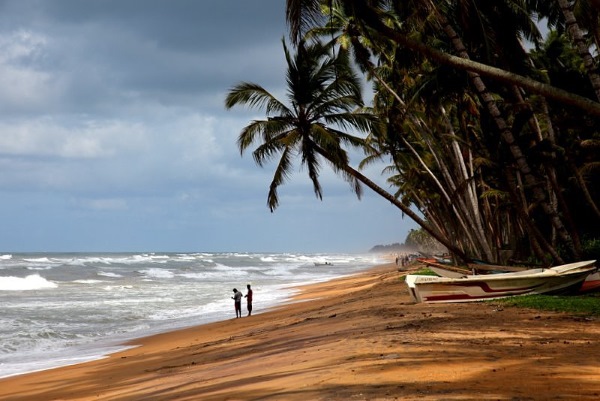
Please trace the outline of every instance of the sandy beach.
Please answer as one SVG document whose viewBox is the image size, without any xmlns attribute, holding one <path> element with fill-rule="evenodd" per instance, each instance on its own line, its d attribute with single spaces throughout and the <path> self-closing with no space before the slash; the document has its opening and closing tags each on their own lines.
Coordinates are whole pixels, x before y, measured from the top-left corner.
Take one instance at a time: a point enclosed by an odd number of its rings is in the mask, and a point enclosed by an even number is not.
<svg viewBox="0 0 600 401">
<path fill-rule="evenodd" d="M 137 340 L 132 343 L 139 346 L 98 361 L 8 378 L 0 381 L 0 400 L 7 400 L 370 400 L 598 400 L 600 396 L 600 320 L 555 313 L 502 307 L 497 303 L 443 304 L 415 304 L 410 298 L 396 265 L 390 264 L 376 267 L 358 275 L 304 287 L 295 301 L 276 309 L 240 319 L 230 318 L 218 322 Z"/>
</svg>

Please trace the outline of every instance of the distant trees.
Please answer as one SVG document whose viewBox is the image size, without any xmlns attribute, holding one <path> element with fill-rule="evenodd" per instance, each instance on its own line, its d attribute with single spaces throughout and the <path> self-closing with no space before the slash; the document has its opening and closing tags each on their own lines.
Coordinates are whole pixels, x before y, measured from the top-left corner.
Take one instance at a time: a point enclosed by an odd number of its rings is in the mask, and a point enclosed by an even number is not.
<svg viewBox="0 0 600 401">
<path fill-rule="evenodd" d="M 442 254 L 448 251 L 446 248 L 427 233 L 421 229 L 411 229 L 407 235 L 404 243 L 405 247 L 422 253 L 427 255 L 431 255 Z"/>
<path fill-rule="evenodd" d="M 376 245 L 371 248 L 368 252 L 375 253 L 387 253 L 387 254 L 411 252 L 415 251 L 414 248 L 411 248 L 402 243 L 392 243 L 394 244 L 380 245 Z"/>
</svg>

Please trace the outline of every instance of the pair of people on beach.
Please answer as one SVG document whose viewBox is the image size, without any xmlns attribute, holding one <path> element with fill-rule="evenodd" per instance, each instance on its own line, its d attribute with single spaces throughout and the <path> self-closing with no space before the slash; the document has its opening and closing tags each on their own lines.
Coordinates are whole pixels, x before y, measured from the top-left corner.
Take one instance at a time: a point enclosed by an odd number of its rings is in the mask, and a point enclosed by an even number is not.
<svg viewBox="0 0 600 401">
<path fill-rule="evenodd" d="M 253 292 L 249 283 L 247 286 L 248 293 L 244 295 L 239 291 L 235 287 L 233 290 L 234 296 L 231 298 L 234 299 L 234 305 L 236 314 L 236 318 L 242 318 L 241 302 L 242 296 L 247 299 L 247 304 L 248 316 L 251 316 L 252 308 L 252 304 Z"/>
</svg>

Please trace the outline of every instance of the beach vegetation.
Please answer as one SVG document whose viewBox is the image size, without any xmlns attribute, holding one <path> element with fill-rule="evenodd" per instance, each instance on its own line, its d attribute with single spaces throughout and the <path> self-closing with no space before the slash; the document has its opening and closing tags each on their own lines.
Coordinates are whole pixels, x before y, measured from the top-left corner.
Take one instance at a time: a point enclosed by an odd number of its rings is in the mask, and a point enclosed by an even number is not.
<svg viewBox="0 0 600 401">
<path fill-rule="evenodd" d="M 417 270 L 415 272 L 411 272 L 411 274 L 420 275 L 433 276 L 437 276 L 437 274 L 435 273 L 430 269 L 426 267 L 424 267 Z M 402 275 L 401 278 L 402 281 L 405 281 L 406 277 L 406 275 Z"/>
<path fill-rule="evenodd" d="M 508 306 L 528 308 L 539 310 L 562 312 L 575 315 L 588 316 L 592 316 L 596 317 L 600 316 L 600 295 L 596 293 L 587 295 L 575 296 L 561 296 L 539 295 L 531 295 L 505 298 L 489 302 L 499 302 L 501 305 Z"/>
<path fill-rule="evenodd" d="M 584 238 L 583 243 L 583 251 L 585 259 L 594 260 L 600 260 L 600 238 Z"/>
<path fill-rule="evenodd" d="M 579 260 L 595 253 L 595 238 L 600 238 L 600 151 L 600 80 L 597 70 L 600 37 L 594 20 L 577 13 L 565 0 L 545 2 L 450 2 L 443 0 L 412 1 L 330 0 L 287 0 L 286 11 L 292 50 L 283 45 L 288 66 L 289 106 L 277 101 L 258 85 L 240 84 L 228 92 L 226 108 L 243 104 L 266 109 L 267 120 L 251 122 L 241 133 L 237 143 L 242 153 L 254 143 L 259 143 L 253 155 L 259 166 L 276 155 L 280 156 L 269 191 L 268 204 L 272 211 L 278 206 L 277 188 L 288 178 L 294 155 L 306 169 L 318 199 L 323 196 L 318 177 L 323 160 L 352 185 L 353 191 L 360 196 L 362 184 L 389 200 L 460 261 L 482 260 L 495 264 L 515 264 L 532 259 L 545 266 Z M 383 162 L 389 191 L 382 188 L 360 172 L 365 166 Z M 354 84 L 362 79 L 371 83 L 372 97 L 367 108 Z M 362 162 L 351 166 L 345 145 L 364 154 Z M 598 14 L 600 7 L 591 1 L 588 6 Z"/>
</svg>

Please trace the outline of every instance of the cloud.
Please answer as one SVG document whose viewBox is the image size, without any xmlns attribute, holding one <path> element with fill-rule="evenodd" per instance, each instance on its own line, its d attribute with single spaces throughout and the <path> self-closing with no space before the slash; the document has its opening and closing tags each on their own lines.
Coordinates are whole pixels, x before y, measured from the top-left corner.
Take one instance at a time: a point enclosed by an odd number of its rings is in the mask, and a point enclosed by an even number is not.
<svg viewBox="0 0 600 401">
<path fill-rule="evenodd" d="M 236 0 L 203 1 L 189 0 L 5 0 L 0 3 L 0 207 L 0 220 L 4 224 L 0 239 L 6 250 L 131 250 L 135 249 L 238 250 L 342 249 L 344 243 L 371 241 L 372 233 L 378 229 L 397 241 L 396 233 L 379 225 L 397 212 L 378 206 L 370 211 L 371 196 L 364 203 L 356 201 L 347 184 L 324 166 L 321 177 L 325 195 L 323 203 L 316 200 L 305 171 L 298 171 L 280 191 L 282 206 L 272 215 L 265 203 L 275 164 L 257 168 L 250 153 L 241 157 L 235 141 L 241 130 L 251 119 L 263 117 L 258 112 L 241 108 L 225 111 L 224 98 L 229 88 L 242 81 L 257 82 L 275 95 L 285 94 L 285 63 L 281 41 L 286 33 L 283 0 L 240 1 Z M 358 239 L 349 239 L 353 229 Z"/>
<path fill-rule="evenodd" d="M 41 35 L 37 35 L 31 32 L 23 30 L 19 30 L 0 37 L 0 88 L 0 101 L 3 105 L 2 115 L 33 109 L 39 109 L 48 103 L 59 90 L 59 84 L 53 80 L 51 74 L 37 66 L 39 62 L 43 57 L 43 49 L 47 40 Z"/>
</svg>

